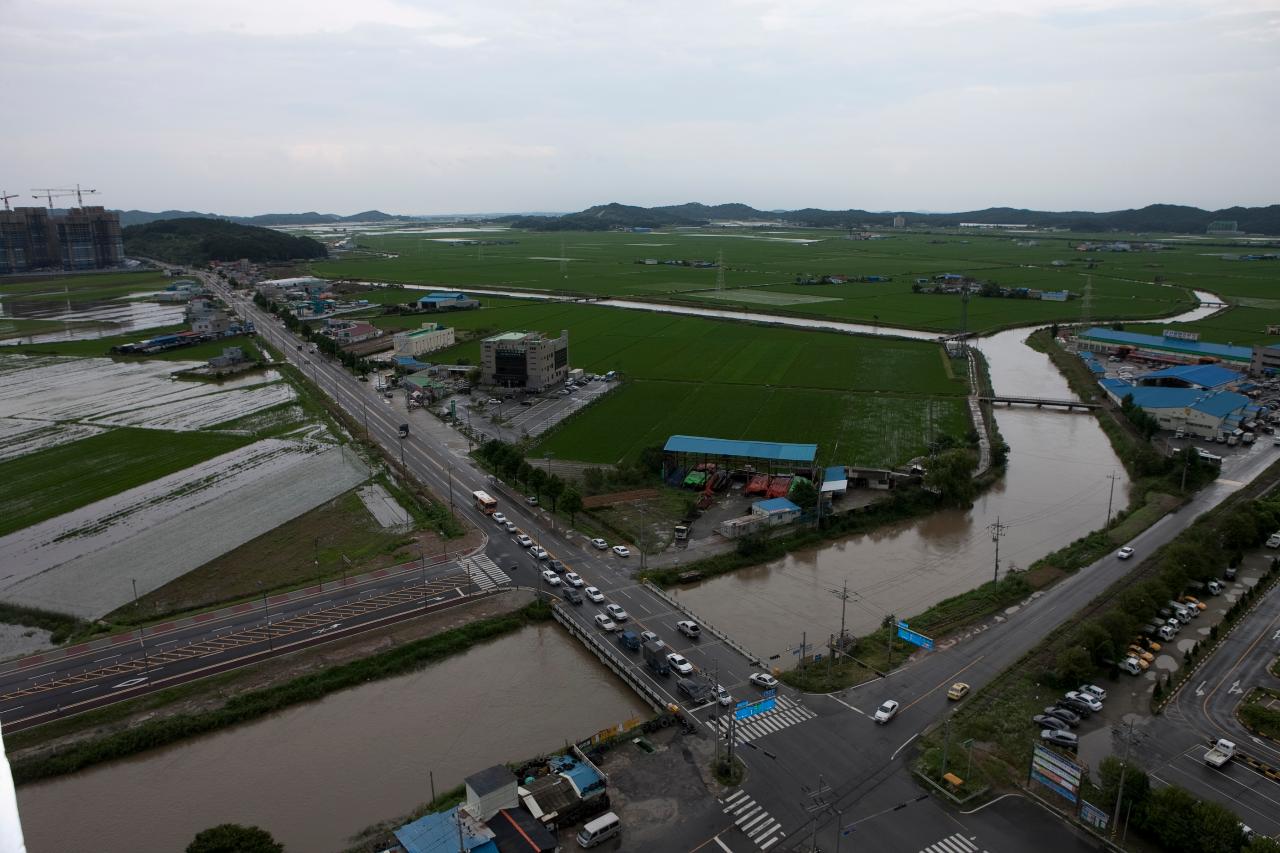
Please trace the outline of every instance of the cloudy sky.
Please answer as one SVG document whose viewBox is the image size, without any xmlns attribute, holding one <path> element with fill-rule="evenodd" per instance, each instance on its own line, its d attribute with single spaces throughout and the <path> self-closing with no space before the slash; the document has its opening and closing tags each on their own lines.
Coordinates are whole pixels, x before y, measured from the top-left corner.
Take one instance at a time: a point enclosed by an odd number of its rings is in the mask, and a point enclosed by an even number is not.
<svg viewBox="0 0 1280 853">
<path fill-rule="evenodd" d="M 539 0 L 535 2 L 391 0 L 0 0 L 0 65 L 6 121 L 0 140 L 0 186 L 11 192 L 78 182 L 100 189 L 99 202 L 115 208 L 194 209 L 233 214 L 313 210 L 349 213 L 371 208 L 407 213 L 576 210 L 597 203 L 744 202 L 763 209 L 813 207 L 953 211 L 1003 205 L 1048 209 L 1112 209 L 1164 202 L 1216 207 L 1280 203 L 1280 0 L 871 0 L 648 0 Z"/>
</svg>

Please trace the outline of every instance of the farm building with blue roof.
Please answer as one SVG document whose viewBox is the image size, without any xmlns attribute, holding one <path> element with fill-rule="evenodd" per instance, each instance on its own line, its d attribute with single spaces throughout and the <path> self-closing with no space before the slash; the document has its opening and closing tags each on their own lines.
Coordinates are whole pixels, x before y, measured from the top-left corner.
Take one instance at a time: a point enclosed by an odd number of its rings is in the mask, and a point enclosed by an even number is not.
<svg viewBox="0 0 1280 853">
<path fill-rule="evenodd" d="M 1253 348 L 1199 341 L 1185 336 L 1193 333 L 1180 333 L 1175 330 L 1166 330 L 1164 335 L 1160 336 L 1121 331 L 1100 327 L 1093 327 L 1079 334 L 1078 338 L 1081 348 L 1110 353 L 1123 348 L 1140 353 L 1145 358 L 1172 363 L 1196 362 L 1202 358 L 1245 365 L 1249 364 L 1253 356 Z"/>
<path fill-rule="evenodd" d="M 1238 430 L 1241 423 L 1249 418 L 1253 409 L 1252 401 L 1244 395 L 1227 391 L 1210 391 L 1189 387 L 1168 387 L 1136 385 L 1126 380 L 1115 378 L 1105 378 L 1099 383 L 1110 398 L 1119 405 L 1128 397 L 1137 406 L 1156 419 L 1162 429 L 1180 430 L 1204 438 L 1211 438 L 1224 433 L 1230 434 Z"/>
</svg>

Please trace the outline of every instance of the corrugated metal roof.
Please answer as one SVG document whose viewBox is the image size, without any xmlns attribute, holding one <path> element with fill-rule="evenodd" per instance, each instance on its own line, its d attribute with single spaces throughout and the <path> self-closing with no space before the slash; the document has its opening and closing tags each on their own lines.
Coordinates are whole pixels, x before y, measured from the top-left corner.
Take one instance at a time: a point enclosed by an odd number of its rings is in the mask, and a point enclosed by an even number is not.
<svg viewBox="0 0 1280 853">
<path fill-rule="evenodd" d="M 837 480 L 847 481 L 847 474 L 845 466 L 831 466 L 824 469 L 824 482 L 836 481 Z"/>
<path fill-rule="evenodd" d="M 1191 408 L 1216 417 L 1224 417 L 1245 408 L 1250 402 L 1249 397 L 1231 392 L 1219 392 L 1204 396 L 1193 404 Z"/>
<path fill-rule="evenodd" d="M 723 439 L 693 436 L 673 435 L 667 440 L 664 451 L 690 453 L 792 462 L 812 462 L 816 455 L 817 445 Z"/>
<path fill-rule="evenodd" d="M 1142 382 L 1149 379 L 1176 379 L 1207 388 L 1213 388 L 1239 381 L 1242 377 L 1241 372 L 1214 365 L 1183 365 L 1168 367 L 1145 375 L 1141 377 Z"/>
<path fill-rule="evenodd" d="M 786 498 L 775 498 L 756 502 L 753 506 L 768 512 L 793 511 L 800 512 L 800 507 Z"/>
<path fill-rule="evenodd" d="M 1144 348 L 1224 358 L 1240 361 L 1249 361 L 1252 357 L 1252 348 L 1198 341 L 1187 341 L 1151 335 L 1120 331 L 1098 327 L 1092 327 L 1081 335 L 1082 338 L 1117 344 L 1124 344 Z"/>
</svg>

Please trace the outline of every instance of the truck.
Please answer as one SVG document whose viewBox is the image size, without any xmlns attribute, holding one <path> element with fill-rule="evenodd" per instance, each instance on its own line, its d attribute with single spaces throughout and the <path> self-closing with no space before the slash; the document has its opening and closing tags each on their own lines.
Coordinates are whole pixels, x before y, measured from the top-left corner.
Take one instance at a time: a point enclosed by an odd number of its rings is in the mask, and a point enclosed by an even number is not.
<svg viewBox="0 0 1280 853">
<path fill-rule="evenodd" d="M 399 436 L 402 438 L 408 437 L 410 431 L 410 427 L 408 423 L 404 423 L 399 426 Z"/>
<path fill-rule="evenodd" d="M 1221 768 L 1231 760 L 1235 755 L 1236 748 L 1234 743 L 1225 739 L 1219 739 L 1214 745 L 1205 755 L 1204 759 L 1206 764 L 1216 768 Z"/>
<path fill-rule="evenodd" d="M 638 651 L 641 646 L 639 635 L 635 631 L 629 630 L 619 633 L 618 641 L 620 646 L 631 651 Z"/>
<path fill-rule="evenodd" d="M 668 648 L 660 641 L 650 641 L 642 644 L 642 653 L 646 663 L 657 675 L 665 677 L 670 674 L 670 666 L 666 656 Z"/>
<path fill-rule="evenodd" d="M 674 537 L 676 541 L 684 541 L 688 539 L 689 529 L 687 525 L 677 525 L 674 529 Z"/>
</svg>

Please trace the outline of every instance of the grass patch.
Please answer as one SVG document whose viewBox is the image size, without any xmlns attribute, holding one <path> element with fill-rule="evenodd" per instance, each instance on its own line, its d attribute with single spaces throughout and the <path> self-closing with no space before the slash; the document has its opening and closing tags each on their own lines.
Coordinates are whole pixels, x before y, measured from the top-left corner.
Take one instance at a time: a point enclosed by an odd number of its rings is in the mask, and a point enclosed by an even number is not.
<svg viewBox="0 0 1280 853">
<path fill-rule="evenodd" d="M 196 464 L 251 443 L 251 438 L 235 435 L 118 428 L 97 435 L 0 462 L 0 535 L 5 535 Z"/>
<path fill-rule="evenodd" d="M 1238 717 L 1245 726 L 1262 736 L 1274 740 L 1280 740 L 1280 691 L 1268 688 L 1253 688 L 1237 710 Z"/>
<path fill-rule="evenodd" d="M 0 623 L 25 626 L 50 631 L 52 643 L 59 644 L 71 637 L 86 631 L 89 627 L 89 623 L 74 616 L 40 609 L 0 602 Z"/>
<path fill-rule="evenodd" d="M 429 664 L 467 650 L 473 646 L 512 633 L 529 624 L 549 618 L 550 610 L 544 603 L 535 602 L 510 613 L 478 621 L 356 661 L 300 677 L 282 684 L 235 696 L 219 709 L 148 721 L 127 730 L 72 745 L 50 754 L 16 761 L 11 765 L 15 783 L 22 784 L 65 774 L 245 722 L 300 703 L 314 701 L 336 691 L 419 669 Z"/>
</svg>

